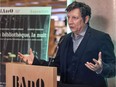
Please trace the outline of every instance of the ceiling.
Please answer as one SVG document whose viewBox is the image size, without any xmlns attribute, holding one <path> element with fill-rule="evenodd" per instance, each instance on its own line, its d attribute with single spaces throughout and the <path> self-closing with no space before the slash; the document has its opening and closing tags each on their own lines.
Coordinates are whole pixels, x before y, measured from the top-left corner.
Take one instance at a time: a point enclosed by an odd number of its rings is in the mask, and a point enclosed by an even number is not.
<svg viewBox="0 0 116 87">
<path fill-rule="evenodd" d="M 57 0 L 0 0 L 0 6 L 3 7 L 7 7 L 7 6 L 11 7 L 22 6 L 20 7 L 25 6 L 52 6 L 53 9 L 58 8 L 65 8 L 66 6 L 66 0 L 59 0 L 61 1 Z"/>
<path fill-rule="evenodd" d="M 30 6 L 28 7 L 39 6 L 51 6 L 52 8 L 52 17 L 58 17 L 59 19 L 63 19 L 64 21 L 65 14 L 66 16 L 65 10 L 67 2 L 66 0 L 0 0 L 0 7 L 26 7 Z"/>
</svg>

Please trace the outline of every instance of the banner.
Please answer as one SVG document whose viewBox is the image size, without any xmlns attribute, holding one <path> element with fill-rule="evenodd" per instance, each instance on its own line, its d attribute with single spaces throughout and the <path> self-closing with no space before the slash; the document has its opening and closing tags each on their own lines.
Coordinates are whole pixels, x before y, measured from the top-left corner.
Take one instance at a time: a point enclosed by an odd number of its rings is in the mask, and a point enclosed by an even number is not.
<svg viewBox="0 0 116 87">
<path fill-rule="evenodd" d="M 51 7 L 1 7 L 0 10 L 0 63 L 5 62 L 21 62 L 21 60 L 17 57 L 17 53 L 20 52 L 26 55 L 28 54 L 29 50 L 29 48 L 32 48 L 34 54 L 36 58 L 46 60 L 48 60 L 48 43 L 49 39 L 50 23 L 51 11 Z M 2 67 L 0 64 L 0 69 L 2 69 Z M 1 79 L 1 75 L 0 77 Z"/>
<path fill-rule="evenodd" d="M 34 51 L 35 55 L 39 58 L 47 60 L 48 58 L 48 53 L 47 55 L 48 49 L 49 31 L 50 27 L 50 23 L 51 7 L 1 7 L 0 12 L 0 42 L 1 40 L 0 47 L 0 52 L 2 56 L 2 57 L 6 57 L 10 54 L 14 54 L 17 57 L 17 52 L 20 52 L 26 54 L 28 53 L 30 47 Z M 15 59 L 17 60 L 19 59 Z"/>
</svg>

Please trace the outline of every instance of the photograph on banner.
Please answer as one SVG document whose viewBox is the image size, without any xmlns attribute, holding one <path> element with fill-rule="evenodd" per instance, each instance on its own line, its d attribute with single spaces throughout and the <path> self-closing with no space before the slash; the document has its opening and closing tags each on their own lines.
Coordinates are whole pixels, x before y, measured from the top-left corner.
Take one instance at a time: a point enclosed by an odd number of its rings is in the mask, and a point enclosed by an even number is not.
<svg viewBox="0 0 116 87">
<path fill-rule="evenodd" d="M 33 51 L 35 56 L 38 58 L 46 60 L 48 60 L 48 45 L 49 37 L 50 25 L 51 7 L 16 7 L 2 7 L 0 10 L 0 36 L 1 34 L 0 41 L 0 56 L 1 54 L 0 62 L 16 62 L 20 61 L 18 57 L 17 59 L 17 53 L 20 52 L 25 54 L 26 55 L 27 55 L 30 48 L 32 48 Z"/>
</svg>

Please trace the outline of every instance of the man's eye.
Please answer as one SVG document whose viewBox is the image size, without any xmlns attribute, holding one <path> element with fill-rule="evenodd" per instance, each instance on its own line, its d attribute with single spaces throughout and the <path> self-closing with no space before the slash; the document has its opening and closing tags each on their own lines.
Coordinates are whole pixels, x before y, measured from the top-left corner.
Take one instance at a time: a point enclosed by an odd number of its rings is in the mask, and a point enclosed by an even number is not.
<svg viewBox="0 0 116 87">
<path fill-rule="evenodd" d="M 78 19 L 78 17 L 73 17 L 73 19 Z"/>
</svg>

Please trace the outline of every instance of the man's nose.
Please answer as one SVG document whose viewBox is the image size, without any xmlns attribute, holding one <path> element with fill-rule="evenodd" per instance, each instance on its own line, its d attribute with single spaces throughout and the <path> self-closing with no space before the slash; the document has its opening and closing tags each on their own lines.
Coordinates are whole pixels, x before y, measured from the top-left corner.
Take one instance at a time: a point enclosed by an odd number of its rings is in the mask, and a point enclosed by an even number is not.
<svg viewBox="0 0 116 87">
<path fill-rule="evenodd" d="M 72 18 L 69 18 L 68 21 L 69 24 L 72 24 L 73 22 Z"/>
</svg>

